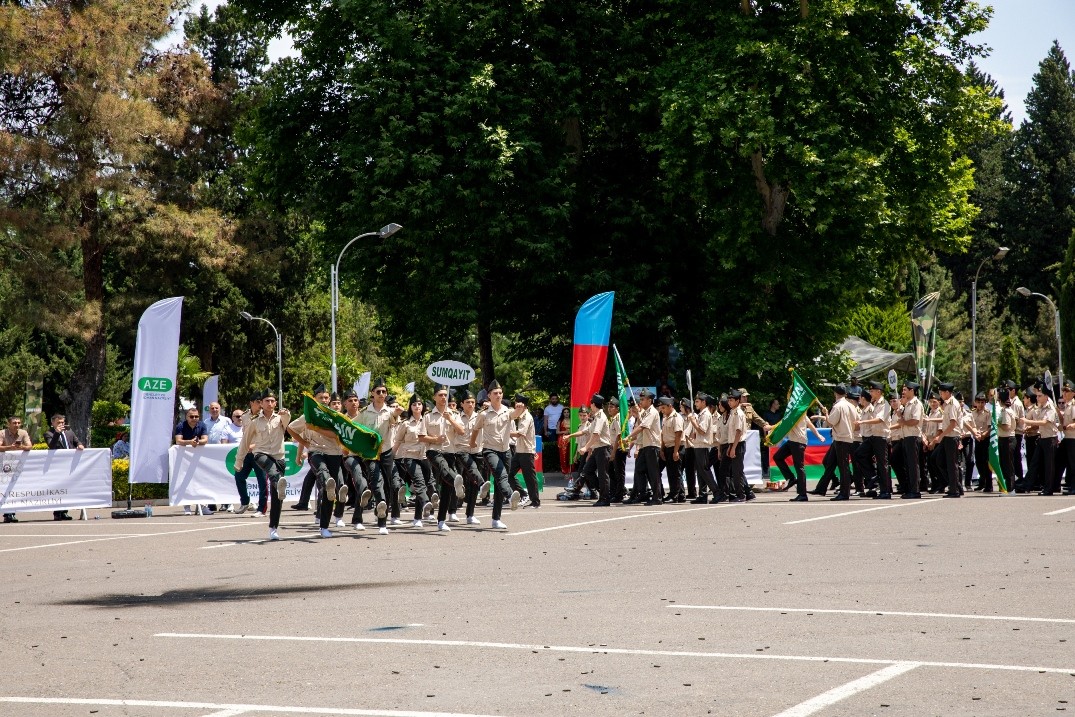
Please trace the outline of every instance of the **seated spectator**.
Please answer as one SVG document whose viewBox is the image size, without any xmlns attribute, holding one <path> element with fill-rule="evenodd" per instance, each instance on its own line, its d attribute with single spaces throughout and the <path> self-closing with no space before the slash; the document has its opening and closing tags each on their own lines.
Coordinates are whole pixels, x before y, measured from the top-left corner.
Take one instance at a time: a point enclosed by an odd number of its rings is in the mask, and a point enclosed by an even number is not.
<svg viewBox="0 0 1075 717">
<path fill-rule="evenodd" d="M 129 436 L 127 432 L 123 431 L 116 435 L 116 440 L 112 447 L 112 459 L 128 459 L 130 455 L 130 446 L 128 440 Z"/>
</svg>

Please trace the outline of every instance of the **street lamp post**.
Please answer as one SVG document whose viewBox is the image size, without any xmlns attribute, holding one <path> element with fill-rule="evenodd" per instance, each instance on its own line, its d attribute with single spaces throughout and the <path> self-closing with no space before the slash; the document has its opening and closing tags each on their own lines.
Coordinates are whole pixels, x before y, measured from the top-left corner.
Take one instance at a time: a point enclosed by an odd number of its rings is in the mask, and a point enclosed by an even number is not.
<svg viewBox="0 0 1075 717">
<path fill-rule="evenodd" d="M 985 263 L 991 259 L 1000 261 L 1005 257 L 1009 250 L 1007 247 L 999 247 L 995 254 L 982 260 L 976 272 L 972 285 L 972 378 L 971 401 L 977 396 L 977 375 L 978 373 L 976 355 L 976 316 L 977 296 L 976 289 L 979 275 Z"/>
<path fill-rule="evenodd" d="M 377 231 L 365 233 L 355 237 L 346 244 L 341 251 L 335 264 L 330 267 L 330 303 L 331 325 L 331 379 L 332 391 L 337 391 L 336 330 L 336 317 L 338 310 L 338 289 L 339 267 L 345 252 L 352 244 L 361 239 L 376 236 L 382 239 L 387 238 L 401 229 L 402 225 L 391 223 Z"/>
<path fill-rule="evenodd" d="M 256 317 L 245 311 L 241 311 L 239 316 L 248 321 L 261 321 L 267 323 L 274 332 L 276 337 L 276 348 L 278 368 L 278 402 L 283 403 L 282 376 L 282 339 L 281 335 L 273 324 L 266 319 L 260 317 Z"/>
<path fill-rule="evenodd" d="M 1038 297 L 1046 301 L 1053 311 L 1058 353 L 1058 378 L 1061 390 L 1064 384 L 1064 377 L 1062 365 L 1062 352 L 1060 322 L 1060 312 L 1051 298 L 1043 294 L 1031 291 L 1025 287 L 1018 287 L 1016 291 L 1022 296 L 1027 297 Z"/>
</svg>

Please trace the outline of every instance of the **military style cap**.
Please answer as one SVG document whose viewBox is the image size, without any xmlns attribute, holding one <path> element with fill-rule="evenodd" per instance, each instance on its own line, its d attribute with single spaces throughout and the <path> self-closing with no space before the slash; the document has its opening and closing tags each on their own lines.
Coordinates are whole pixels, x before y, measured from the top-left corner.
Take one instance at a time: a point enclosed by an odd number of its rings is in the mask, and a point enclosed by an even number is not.
<svg viewBox="0 0 1075 717">
<path fill-rule="evenodd" d="M 260 400 L 265 400 L 265 399 L 274 397 L 274 392 L 270 389 L 266 388 L 261 392 L 260 396 Z"/>
<path fill-rule="evenodd" d="M 494 390 L 500 389 L 502 388 L 498 381 L 494 379 L 494 380 L 489 383 L 487 389 L 488 392 L 492 392 Z"/>
<path fill-rule="evenodd" d="M 975 397 L 975 401 L 984 401 L 986 400 L 986 396 L 984 392 L 979 392 Z"/>
<path fill-rule="evenodd" d="M 870 390 L 874 390 L 883 391 L 884 386 L 880 382 L 873 380 L 871 380 L 868 385 Z"/>
<path fill-rule="evenodd" d="M 445 384 L 435 383 L 433 388 L 434 394 L 438 393 L 442 391 L 446 391 L 449 389 Z"/>
<path fill-rule="evenodd" d="M 312 390 L 312 394 L 315 396 L 320 395 L 318 394 L 329 392 L 324 382 L 322 381 L 315 385 Z"/>
<path fill-rule="evenodd" d="M 841 383 L 836 385 L 833 389 L 834 393 L 840 395 L 846 395 L 848 392 L 848 388 L 843 384 Z"/>
<path fill-rule="evenodd" d="M 1065 381 L 1063 387 L 1063 392 L 1075 392 L 1075 384 L 1070 381 Z"/>
<path fill-rule="evenodd" d="M 705 394 L 704 399 L 707 406 L 711 407 L 716 406 L 718 402 L 717 398 L 709 394 Z"/>
<path fill-rule="evenodd" d="M 341 399 L 345 401 L 351 398 L 357 398 L 357 394 L 353 389 L 348 389 L 343 392 Z"/>
<path fill-rule="evenodd" d="M 664 406 L 672 406 L 675 400 L 671 397 L 663 396 L 658 399 L 659 403 Z"/>
<path fill-rule="evenodd" d="M 386 404 L 390 405 L 398 403 L 397 402 L 397 398 L 395 395 L 389 394 L 386 397 Z"/>
<path fill-rule="evenodd" d="M 888 398 L 890 400 L 899 400 L 900 396 L 901 395 L 897 392 L 894 391 L 889 393 Z"/>
<path fill-rule="evenodd" d="M 703 391 L 697 391 L 694 397 L 694 400 L 700 400 L 705 401 L 708 395 Z"/>
<path fill-rule="evenodd" d="M 475 397 L 468 389 L 465 388 L 460 390 L 458 397 L 460 402 L 472 399 Z"/>
<path fill-rule="evenodd" d="M 249 400 L 250 402 L 259 401 L 262 399 L 262 391 L 258 390 L 250 394 Z"/>
<path fill-rule="evenodd" d="M 1001 388 L 998 392 L 998 400 L 1002 402 L 1006 402 L 1010 400 L 1010 391 L 1006 388 Z"/>
<path fill-rule="evenodd" d="M 743 387 L 739 387 L 741 388 L 737 389 L 741 397 L 746 397 L 750 395 L 747 389 Z"/>
<path fill-rule="evenodd" d="M 530 406 L 530 398 L 520 393 L 518 393 L 514 398 L 514 403 L 521 403 L 526 406 Z"/>
<path fill-rule="evenodd" d="M 1017 384 L 1011 380 L 1006 380 L 1003 385 L 1010 391 L 1017 389 Z"/>
<path fill-rule="evenodd" d="M 906 381 L 903 383 L 903 387 L 917 392 L 920 388 L 920 384 L 916 382 L 912 381 Z"/>
<path fill-rule="evenodd" d="M 330 402 L 333 401 L 342 401 L 341 397 L 339 393 L 333 392 L 330 396 Z"/>
<path fill-rule="evenodd" d="M 1033 387 L 1028 387 L 1025 391 L 1026 396 L 1031 398 L 1035 397 L 1037 392 L 1035 391 Z"/>
<path fill-rule="evenodd" d="M 416 393 L 410 398 L 409 405 L 410 406 L 417 404 L 424 404 L 423 399 Z"/>
<path fill-rule="evenodd" d="M 652 399 L 656 396 L 648 389 L 643 389 L 639 394 L 639 398 L 647 398 Z"/>
<path fill-rule="evenodd" d="M 939 383 L 937 387 L 938 391 L 942 391 L 950 393 L 954 391 L 954 385 L 950 383 Z"/>
<path fill-rule="evenodd" d="M 385 379 L 383 377 L 379 377 L 374 380 L 371 389 L 387 388 L 386 387 Z"/>
<path fill-rule="evenodd" d="M 734 389 L 728 392 L 728 399 L 734 399 L 739 400 L 744 396 L 743 392 L 739 389 Z"/>
<path fill-rule="evenodd" d="M 591 403 L 599 408 L 603 407 L 605 402 L 605 398 L 599 394 L 595 393 L 591 398 Z"/>
</svg>

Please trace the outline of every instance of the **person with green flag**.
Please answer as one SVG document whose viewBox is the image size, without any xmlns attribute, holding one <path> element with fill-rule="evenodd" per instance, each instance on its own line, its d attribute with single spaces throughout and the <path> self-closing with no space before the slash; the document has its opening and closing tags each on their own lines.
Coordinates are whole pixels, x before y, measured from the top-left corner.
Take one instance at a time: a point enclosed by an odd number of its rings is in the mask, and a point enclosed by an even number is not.
<svg viewBox="0 0 1075 717">
<path fill-rule="evenodd" d="M 342 481 L 343 452 L 335 432 L 313 423 L 307 423 L 305 405 L 304 413 L 288 424 L 287 431 L 300 446 L 299 463 L 303 463 L 303 452 L 307 456 L 318 487 L 318 504 L 316 512 L 319 522 L 321 538 L 333 537 L 328 528 L 337 499 L 341 504 L 346 502 L 348 488 Z M 329 411 L 330 393 L 322 381 L 312 389 L 312 397 L 325 411 Z M 304 401 L 310 401 L 311 394 L 304 394 Z"/>
</svg>

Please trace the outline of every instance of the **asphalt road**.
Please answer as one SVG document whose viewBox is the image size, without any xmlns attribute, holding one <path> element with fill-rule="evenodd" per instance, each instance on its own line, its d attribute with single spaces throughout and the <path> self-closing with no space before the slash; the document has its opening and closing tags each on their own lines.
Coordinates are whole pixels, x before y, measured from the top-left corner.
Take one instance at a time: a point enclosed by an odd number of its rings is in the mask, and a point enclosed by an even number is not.
<svg viewBox="0 0 1075 717">
<path fill-rule="evenodd" d="M 478 509 L 482 527 L 455 526 L 451 534 L 400 526 L 386 536 L 344 528 L 327 540 L 316 535 L 311 514 L 285 510 L 282 542 L 268 543 L 266 520 L 226 514 L 185 518 L 175 509 L 157 508 L 152 519 L 114 520 L 52 522 L 50 514 L 23 514 L 18 525 L 0 525 L 3 672 L 0 676 L 0 715 L 205 716 L 316 714 L 405 715 L 856 715 L 1033 715 L 1075 713 L 1075 498 L 973 494 L 959 500 L 812 502 L 792 505 L 788 493 L 764 494 L 745 505 L 592 508 L 588 503 L 557 503 L 549 486 L 542 508 L 505 512 L 506 532 L 489 530 L 489 509 Z"/>
</svg>

